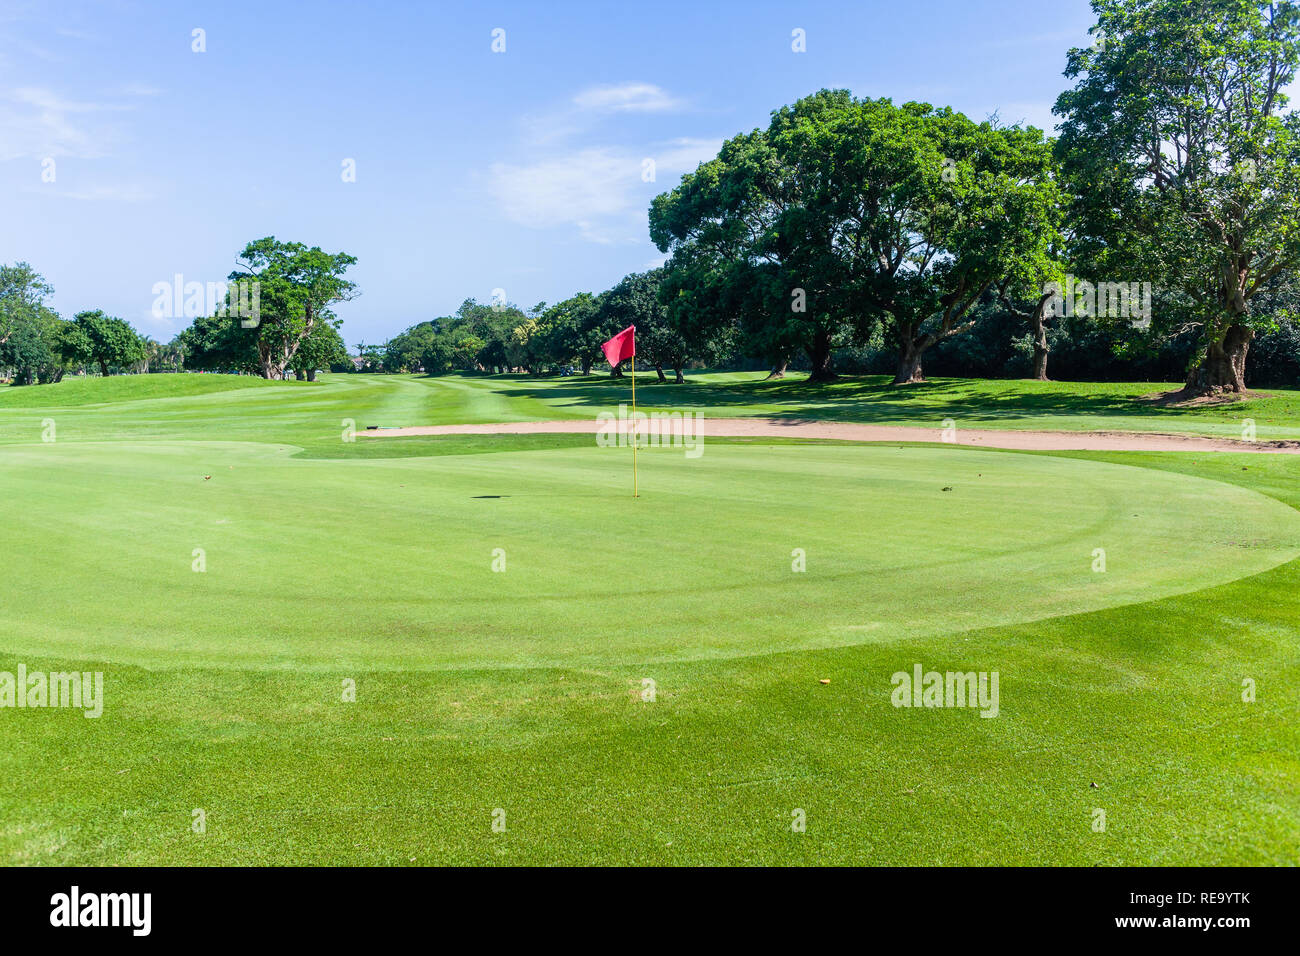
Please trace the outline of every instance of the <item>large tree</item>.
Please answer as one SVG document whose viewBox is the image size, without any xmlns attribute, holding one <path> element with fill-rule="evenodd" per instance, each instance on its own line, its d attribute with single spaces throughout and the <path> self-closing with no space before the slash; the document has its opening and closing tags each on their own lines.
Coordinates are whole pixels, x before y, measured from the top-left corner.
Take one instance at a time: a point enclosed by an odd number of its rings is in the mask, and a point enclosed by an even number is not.
<svg viewBox="0 0 1300 956">
<path fill-rule="evenodd" d="M 846 194 L 841 214 L 852 228 L 854 281 L 862 284 L 861 300 L 885 314 L 900 351 L 895 385 L 924 381 L 923 362 L 927 349 L 974 326 L 972 308 L 999 285 L 1032 296 L 1050 258 L 1048 251 L 1057 236 L 1061 208 L 1050 145 L 1038 129 L 1000 126 L 995 120 L 978 123 L 953 110 L 912 103 L 897 107 L 883 100 L 863 102 L 859 122 L 831 140 L 829 161 L 862 187 Z"/>
<path fill-rule="evenodd" d="M 833 379 L 832 349 L 859 311 L 843 308 L 850 291 L 833 235 L 818 232 L 820 224 L 811 213 L 842 183 L 826 181 L 817 171 L 800 165 L 797 144 L 787 133 L 793 124 L 828 125 L 851 108 L 851 97 L 844 91 L 823 91 L 775 113 L 768 129 L 739 135 L 724 143 L 718 156 L 684 177 L 676 188 L 655 198 L 650 209 L 650 238 L 662 252 L 668 252 L 666 284 L 672 293 L 667 302 L 673 322 L 689 341 L 720 332 L 733 318 L 740 323 L 750 351 L 778 360 L 800 349 L 807 353 L 815 382 Z"/>
<path fill-rule="evenodd" d="M 923 353 L 934 344 L 969 328 L 968 311 L 998 280 L 1027 272 L 1022 263 L 1040 258 L 1054 235 L 1059 204 L 1050 148 L 1039 130 L 972 122 L 960 113 L 923 104 L 854 98 L 847 91 L 822 91 L 775 112 L 768 128 L 728 140 L 717 158 L 687 176 L 674 191 L 657 197 L 651 209 L 651 240 L 670 253 L 668 282 L 678 302 L 668 302 L 681 322 L 682 304 L 706 305 L 714 323 L 733 313 L 753 350 L 779 361 L 800 347 L 810 356 L 813 380 L 830 379 L 832 347 L 843 341 L 864 341 L 881 321 L 888 321 L 900 348 L 897 383 L 921 380 Z"/>
<path fill-rule="evenodd" d="M 1271 320 L 1252 311 L 1250 302 L 1276 276 L 1300 267 L 1300 116 L 1284 110 L 1300 56 L 1300 22 L 1295 3 L 1262 3 L 1257 0 L 1093 0 L 1096 43 L 1070 52 L 1066 74 L 1078 83 L 1059 98 L 1054 110 L 1064 118 L 1058 148 L 1073 189 L 1073 217 L 1080 231 L 1080 252 L 1101 273 L 1151 281 L 1161 293 L 1184 300 L 1174 332 L 1192 324 L 1203 336 L 1203 354 L 1188 371 L 1187 391 L 1197 394 L 1245 391 L 1245 360 L 1254 334 Z"/>
<path fill-rule="evenodd" d="M 146 358 L 144 342 L 136 331 L 125 320 L 107 315 L 100 310 L 78 312 L 64 333 L 65 346 L 71 358 L 81 363 L 98 365 L 102 375 L 108 376 L 110 367 L 128 367 Z"/>
<path fill-rule="evenodd" d="M 243 327 L 255 329 L 260 374 L 265 378 L 281 378 L 292 365 L 295 355 L 319 323 L 328 322 L 336 329 L 342 322 L 327 311 L 331 304 L 353 298 L 356 293 L 356 284 L 344 278 L 344 274 L 357 259 L 345 253 L 330 254 L 301 243 L 284 242 L 268 237 L 248 244 L 239 256 L 240 268 L 230 274 L 229 279 L 233 284 L 228 297 L 229 310 Z M 235 309 L 236 302 L 249 302 L 258 301 L 259 313 L 251 317 Z M 249 293 L 243 283 L 253 283 L 257 290 L 256 297 Z"/>
</svg>

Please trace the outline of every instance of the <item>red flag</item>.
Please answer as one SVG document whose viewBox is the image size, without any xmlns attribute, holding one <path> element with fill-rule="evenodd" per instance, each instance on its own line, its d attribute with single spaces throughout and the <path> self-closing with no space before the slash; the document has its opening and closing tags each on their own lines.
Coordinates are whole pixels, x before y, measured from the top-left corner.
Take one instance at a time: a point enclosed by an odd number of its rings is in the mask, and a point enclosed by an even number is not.
<svg viewBox="0 0 1300 956">
<path fill-rule="evenodd" d="M 635 355 L 635 326 L 630 326 L 602 344 L 602 350 L 611 367 L 616 367 L 623 361 Z"/>
</svg>

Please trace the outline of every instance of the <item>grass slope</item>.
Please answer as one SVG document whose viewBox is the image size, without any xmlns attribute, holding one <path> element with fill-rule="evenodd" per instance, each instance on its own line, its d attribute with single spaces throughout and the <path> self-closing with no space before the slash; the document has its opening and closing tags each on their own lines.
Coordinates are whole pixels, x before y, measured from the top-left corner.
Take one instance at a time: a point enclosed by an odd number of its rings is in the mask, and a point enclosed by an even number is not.
<svg viewBox="0 0 1300 956">
<path fill-rule="evenodd" d="M 341 382 L 93 403 L 58 412 L 58 442 L 41 444 L 25 410 L 0 410 L 0 492 L 10 501 L 13 530 L 5 557 L 0 669 L 103 669 L 107 711 L 96 721 L 67 710 L 0 710 L 0 858 L 12 863 L 1076 863 L 1294 863 L 1300 851 L 1299 566 L 1295 554 L 1300 465 L 1293 456 L 1109 453 L 1027 454 L 956 448 L 710 442 L 697 462 L 669 450 L 643 455 L 643 500 L 625 501 L 626 461 L 568 436 L 395 441 L 392 457 L 330 461 L 375 453 L 338 438 L 342 404 L 381 414 L 472 415 L 481 390 L 486 415 L 501 415 L 501 389 L 479 382 L 437 390 L 428 381 L 350 377 Z M 1002 713 L 892 708 L 890 675 L 918 663 L 936 670 L 999 670 Z M 489 550 L 505 537 L 509 570 L 492 575 Z M 207 546 L 208 572 L 191 572 L 191 548 Z M 1091 573 L 1091 548 L 1107 547 L 1108 572 Z M 790 550 L 807 548 L 808 572 L 790 573 Z M 340 701 L 343 678 L 357 681 L 357 703 Z M 207 834 L 190 831 L 193 809 L 207 811 Z M 807 833 L 790 831 L 793 810 L 807 812 Z M 1107 810 L 1106 832 L 1092 831 L 1093 809 Z M 1257 702 L 1242 702 L 1244 678 L 1256 682 Z M 506 811 L 506 832 L 492 832 L 495 809 Z"/>
</svg>

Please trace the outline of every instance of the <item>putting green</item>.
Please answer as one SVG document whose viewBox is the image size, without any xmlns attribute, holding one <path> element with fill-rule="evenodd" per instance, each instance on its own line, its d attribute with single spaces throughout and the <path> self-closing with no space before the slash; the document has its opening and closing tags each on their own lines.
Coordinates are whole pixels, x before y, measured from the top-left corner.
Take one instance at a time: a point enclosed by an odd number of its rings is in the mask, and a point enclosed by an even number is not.
<svg viewBox="0 0 1300 956">
<path fill-rule="evenodd" d="M 1084 460 L 942 448 L 712 445 L 695 461 L 678 450 L 648 450 L 641 455 L 643 498 L 631 500 L 628 450 L 588 448 L 386 460 L 292 459 L 292 447 L 243 443 L 58 443 L 0 450 L 0 486 L 10 523 L 9 545 L 0 556 L 0 619 L 9 652 L 135 663 L 157 668 L 200 664 L 220 667 L 418 669 L 553 665 L 603 666 L 895 641 L 1147 601 L 1252 575 L 1300 555 L 1300 513 L 1275 500 L 1236 486 L 1171 473 Z M 791 570 L 797 548 L 806 556 L 806 571 Z M 1105 572 L 1093 571 L 1097 549 L 1105 549 Z"/>
</svg>

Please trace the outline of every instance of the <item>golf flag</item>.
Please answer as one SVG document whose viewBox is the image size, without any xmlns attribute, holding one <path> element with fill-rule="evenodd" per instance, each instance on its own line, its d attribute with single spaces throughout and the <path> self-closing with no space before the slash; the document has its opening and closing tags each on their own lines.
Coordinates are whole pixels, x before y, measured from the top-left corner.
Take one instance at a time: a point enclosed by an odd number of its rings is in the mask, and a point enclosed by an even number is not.
<svg viewBox="0 0 1300 956">
<path fill-rule="evenodd" d="M 624 359 L 631 359 L 632 407 L 633 412 L 632 421 L 633 432 L 631 436 L 633 455 L 634 487 L 634 497 L 639 497 L 639 489 L 637 471 L 637 449 L 638 437 L 636 433 L 635 374 L 635 326 L 630 326 L 602 344 L 602 351 L 612 368 L 616 368 Z"/>
<path fill-rule="evenodd" d="M 633 357 L 635 353 L 635 326 L 629 326 L 601 345 L 603 352 L 611 367 L 616 367 L 623 361 Z"/>
</svg>

